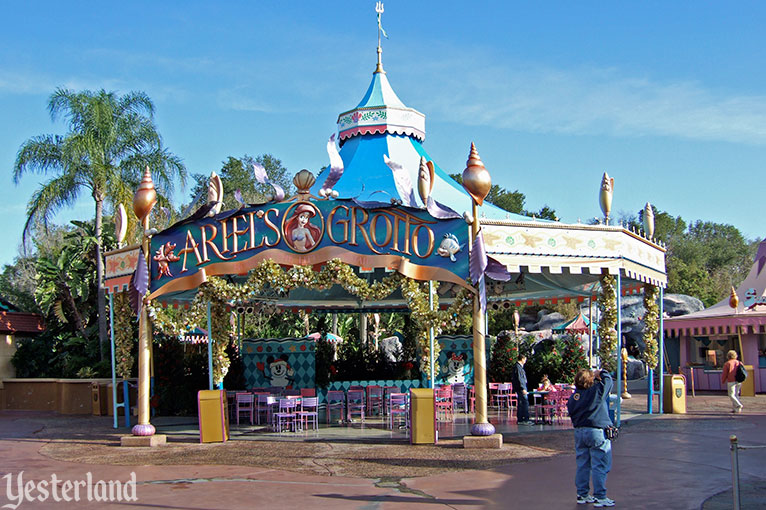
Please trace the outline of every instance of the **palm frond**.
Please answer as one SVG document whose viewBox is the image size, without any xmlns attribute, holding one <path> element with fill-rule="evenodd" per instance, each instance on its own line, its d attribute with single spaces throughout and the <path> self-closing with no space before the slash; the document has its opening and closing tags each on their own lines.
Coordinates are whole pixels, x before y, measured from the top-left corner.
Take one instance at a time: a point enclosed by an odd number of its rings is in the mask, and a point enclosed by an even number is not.
<svg viewBox="0 0 766 510">
<path fill-rule="evenodd" d="M 23 241 L 25 241 L 31 226 L 38 222 L 42 223 L 47 228 L 48 220 L 64 207 L 73 205 L 77 200 L 79 196 L 81 185 L 76 175 L 68 173 L 49 180 L 33 193 L 27 207 L 27 219 L 23 231 Z"/>
<path fill-rule="evenodd" d="M 60 168 L 62 148 L 62 141 L 61 137 L 53 135 L 42 135 L 30 139 L 23 144 L 19 149 L 14 167 L 13 182 L 18 184 L 22 175 L 28 172 L 46 173 L 50 170 Z"/>
</svg>

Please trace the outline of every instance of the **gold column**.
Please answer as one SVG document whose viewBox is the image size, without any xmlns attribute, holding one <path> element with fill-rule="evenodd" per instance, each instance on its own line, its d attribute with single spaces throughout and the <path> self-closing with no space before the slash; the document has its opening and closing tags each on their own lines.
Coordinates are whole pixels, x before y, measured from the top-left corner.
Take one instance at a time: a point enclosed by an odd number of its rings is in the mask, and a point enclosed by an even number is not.
<svg viewBox="0 0 766 510">
<path fill-rule="evenodd" d="M 486 331 L 485 316 L 481 308 L 479 294 L 480 290 L 478 282 L 473 282 L 476 287 L 473 304 L 473 346 L 474 368 L 475 408 L 474 424 L 471 429 L 471 434 L 475 436 L 489 436 L 495 433 L 495 427 L 487 421 L 487 386 L 486 371 L 485 338 Z M 491 187 L 491 179 L 489 173 L 481 160 L 474 144 L 472 143 L 466 167 L 462 174 L 463 186 L 472 198 L 472 222 L 471 235 L 472 245 L 479 233 L 478 206 L 482 204 Z"/>
<path fill-rule="evenodd" d="M 494 431 L 494 427 L 488 423 L 487 412 L 487 389 L 485 343 L 486 328 L 485 315 L 481 309 L 479 294 L 475 293 L 473 299 L 473 345 L 474 367 L 475 407 L 475 414 L 474 425 L 471 431 L 473 435 L 491 435 Z M 472 241 L 478 234 L 479 228 L 478 209 L 475 200 L 472 205 L 473 222 L 472 227 Z M 487 427 L 491 427 L 491 431 L 487 431 Z"/>
<path fill-rule="evenodd" d="M 147 303 L 143 304 L 139 318 L 138 372 L 138 423 L 133 427 L 132 432 L 134 436 L 153 436 L 156 429 L 150 423 L 150 364 L 151 360 L 150 345 L 152 334 L 150 321 L 148 316 Z M 133 205 L 135 214 L 139 218 L 143 233 L 142 249 L 149 269 L 151 257 L 147 232 L 149 228 L 149 215 L 157 200 L 155 191 L 149 168 L 147 167 L 140 185 L 134 197 Z"/>
</svg>

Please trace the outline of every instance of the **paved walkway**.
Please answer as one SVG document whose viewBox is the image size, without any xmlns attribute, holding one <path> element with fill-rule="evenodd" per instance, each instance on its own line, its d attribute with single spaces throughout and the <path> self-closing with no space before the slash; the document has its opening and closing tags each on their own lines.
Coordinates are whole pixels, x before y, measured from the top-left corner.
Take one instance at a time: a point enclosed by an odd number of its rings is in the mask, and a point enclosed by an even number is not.
<svg viewBox="0 0 766 510">
<path fill-rule="evenodd" d="M 18 474 L 23 471 L 23 481 L 51 480 L 53 473 L 60 480 L 85 480 L 89 471 L 94 480 L 128 480 L 134 471 L 137 481 L 137 502 L 108 504 L 94 501 L 78 503 L 77 508 L 152 508 L 183 509 L 298 508 L 369 509 L 445 508 L 462 509 L 497 508 L 547 509 L 588 508 L 574 503 L 574 455 L 566 454 L 546 459 L 512 463 L 497 468 L 478 471 L 465 471 L 407 479 L 374 479 L 300 474 L 286 470 L 220 465 L 140 466 L 95 465 L 53 460 L 39 452 L 49 440 L 40 438 L 40 416 L 4 411 L 0 415 L 0 477 L 10 474 L 8 478 L 0 478 L 0 506 L 10 503 L 7 482 L 12 479 L 11 496 L 15 497 Z M 766 396 L 744 399 L 746 411 L 740 415 L 727 414 L 725 395 L 689 397 L 689 415 L 639 416 L 624 420 L 622 436 L 614 443 L 614 466 L 608 482 L 609 494 L 621 508 L 714 509 L 731 507 L 731 481 L 729 436 L 736 433 L 742 445 L 766 445 Z M 766 508 L 766 454 L 761 450 L 740 451 L 740 471 L 743 484 L 743 508 Z M 74 503 L 55 503 L 50 496 L 45 502 L 23 502 L 18 508 L 72 508 Z M 626 408 L 645 406 L 645 397 L 626 403 Z M 506 441 L 513 439 L 513 432 L 507 432 Z"/>
</svg>

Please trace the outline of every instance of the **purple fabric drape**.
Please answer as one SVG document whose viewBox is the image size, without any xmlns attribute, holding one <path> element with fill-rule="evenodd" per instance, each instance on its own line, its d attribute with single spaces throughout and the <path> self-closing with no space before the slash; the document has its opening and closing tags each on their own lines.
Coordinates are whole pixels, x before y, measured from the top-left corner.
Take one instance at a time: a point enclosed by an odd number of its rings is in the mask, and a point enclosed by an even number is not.
<svg viewBox="0 0 766 510">
<path fill-rule="evenodd" d="M 508 281 L 510 278 L 510 273 L 504 265 L 496 260 L 487 256 L 482 232 L 480 229 L 473 243 L 469 263 L 469 272 L 471 280 L 479 291 L 480 309 L 483 314 L 486 309 L 487 300 L 486 293 L 485 276 L 488 276 L 494 280 L 501 281 Z"/>
<path fill-rule="evenodd" d="M 143 250 L 139 250 L 138 263 L 137 267 L 131 279 L 129 287 L 129 296 L 132 309 L 136 312 L 137 316 L 140 316 L 143 304 L 143 298 L 147 291 L 149 286 L 149 274 Z"/>
</svg>

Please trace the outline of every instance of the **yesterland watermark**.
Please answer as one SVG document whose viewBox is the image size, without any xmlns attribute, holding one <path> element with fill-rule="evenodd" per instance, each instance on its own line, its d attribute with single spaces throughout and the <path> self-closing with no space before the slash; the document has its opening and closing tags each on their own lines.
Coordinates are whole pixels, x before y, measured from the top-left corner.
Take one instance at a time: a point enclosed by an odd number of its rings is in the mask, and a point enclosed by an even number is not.
<svg viewBox="0 0 766 510">
<path fill-rule="evenodd" d="M 136 482 L 136 472 L 131 472 L 129 480 L 123 482 L 119 480 L 94 480 L 91 472 L 87 472 L 84 479 L 72 480 L 62 480 L 54 472 L 49 479 L 35 480 L 24 480 L 24 470 L 14 476 L 11 472 L 4 475 L 7 503 L 2 505 L 3 509 L 17 510 L 23 502 L 43 502 L 51 499 L 56 502 L 74 502 L 87 501 L 104 502 L 137 501 Z"/>
</svg>

